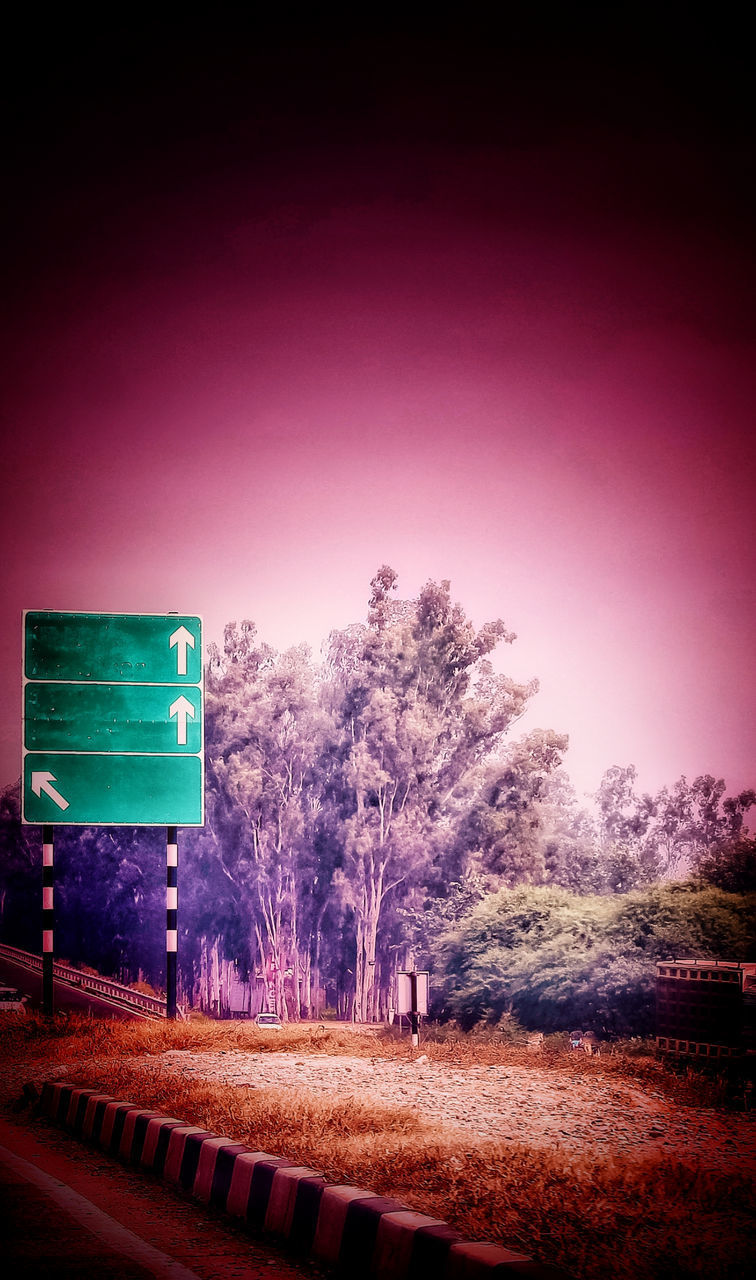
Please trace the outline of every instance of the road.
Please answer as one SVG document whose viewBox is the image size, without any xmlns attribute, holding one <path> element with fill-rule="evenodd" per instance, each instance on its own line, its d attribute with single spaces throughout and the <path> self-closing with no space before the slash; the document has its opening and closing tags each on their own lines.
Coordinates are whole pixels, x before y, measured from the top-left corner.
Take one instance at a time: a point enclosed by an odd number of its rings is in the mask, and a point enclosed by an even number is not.
<svg viewBox="0 0 756 1280">
<path fill-rule="evenodd" d="M 94 1149 L 79 1144 L 41 1122 L 7 1113 L 0 1121 L 0 1242 L 5 1274 L 27 1280 L 101 1280 L 104 1274 L 119 1280 L 242 1280 L 315 1280 L 319 1273 L 310 1266 L 293 1262 L 267 1244 L 258 1243 L 233 1224 L 183 1198 L 148 1175 L 138 1173 Z"/>
<path fill-rule="evenodd" d="M 117 1280 L 242 1280 L 261 1280 L 312 1280 L 319 1274 L 310 1264 L 293 1262 L 267 1244 L 254 1242 L 240 1227 L 183 1198 L 150 1175 L 133 1170 L 95 1149 L 78 1143 L 42 1121 L 34 1121 L 27 1112 L 15 1113 L 6 1105 L 0 1115 L 0 1250 L 5 1274 L 31 1280 L 102 1280 L 103 1273 Z M 55 1008 L 117 1018 L 133 1018 L 139 1014 L 55 980 Z M 32 1006 L 42 1006 L 42 974 L 2 957 L 0 961 L 0 980 L 32 996 Z"/>
<path fill-rule="evenodd" d="M 127 1020 L 143 1016 L 136 1010 L 131 1010 L 105 998 L 81 990 L 55 978 L 54 983 L 54 1012 L 74 1012 Z M 42 1009 L 42 973 L 38 970 L 28 968 L 0 955 L 0 982 L 17 987 L 25 994 L 30 995 L 32 1008 Z"/>
</svg>

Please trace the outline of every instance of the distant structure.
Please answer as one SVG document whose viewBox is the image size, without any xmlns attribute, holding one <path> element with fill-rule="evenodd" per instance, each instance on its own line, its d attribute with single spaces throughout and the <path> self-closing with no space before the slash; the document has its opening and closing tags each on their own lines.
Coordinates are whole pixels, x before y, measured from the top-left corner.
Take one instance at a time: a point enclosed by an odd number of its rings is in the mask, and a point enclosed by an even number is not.
<svg viewBox="0 0 756 1280">
<path fill-rule="evenodd" d="M 743 1058 L 756 1052 L 756 963 L 746 963 L 692 959 L 677 959 L 657 963 L 656 994 L 656 1042 L 660 1050 L 671 1054 L 712 1058 Z"/>
</svg>

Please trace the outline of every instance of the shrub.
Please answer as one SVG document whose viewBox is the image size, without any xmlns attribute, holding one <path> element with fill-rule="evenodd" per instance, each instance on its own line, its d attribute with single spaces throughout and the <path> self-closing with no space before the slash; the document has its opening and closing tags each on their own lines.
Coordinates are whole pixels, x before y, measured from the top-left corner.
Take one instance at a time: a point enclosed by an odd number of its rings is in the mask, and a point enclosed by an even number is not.
<svg viewBox="0 0 756 1280">
<path fill-rule="evenodd" d="M 497 892 L 472 908 L 455 931 L 441 937 L 434 958 L 436 970 L 441 972 L 446 1011 L 467 1031 L 478 1025 L 495 1026 L 512 1013 L 525 1029 L 555 1032 L 577 1026 L 610 1036 L 648 1036 L 653 1034 L 656 960 L 671 955 L 727 959 L 747 959 L 756 933 L 756 895 L 735 895 L 689 883 L 660 885 L 620 897 L 579 897 L 561 889 L 524 887 Z"/>
</svg>

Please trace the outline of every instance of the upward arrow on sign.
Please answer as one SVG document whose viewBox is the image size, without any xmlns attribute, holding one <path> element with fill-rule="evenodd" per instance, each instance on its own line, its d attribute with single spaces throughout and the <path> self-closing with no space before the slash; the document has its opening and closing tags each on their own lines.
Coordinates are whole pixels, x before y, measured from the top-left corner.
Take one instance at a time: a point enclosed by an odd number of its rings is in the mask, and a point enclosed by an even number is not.
<svg viewBox="0 0 756 1280">
<path fill-rule="evenodd" d="M 195 649 L 195 639 L 191 632 L 182 625 L 169 637 L 169 644 L 171 648 L 177 647 L 177 675 L 186 675 L 187 671 L 187 647 Z"/>
<path fill-rule="evenodd" d="M 193 705 L 185 696 L 181 695 L 172 704 L 169 709 L 169 717 L 177 716 L 177 745 L 185 745 L 187 741 L 187 717 L 195 719 L 195 710 Z"/>
</svg>

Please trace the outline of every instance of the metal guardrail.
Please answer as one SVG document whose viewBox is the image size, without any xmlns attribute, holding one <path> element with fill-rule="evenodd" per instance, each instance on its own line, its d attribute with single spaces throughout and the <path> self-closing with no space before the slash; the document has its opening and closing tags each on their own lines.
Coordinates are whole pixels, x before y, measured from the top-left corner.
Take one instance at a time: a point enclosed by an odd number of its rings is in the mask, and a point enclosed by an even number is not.
<svg viewBox="0 0 756 1280">
<path fill-rule="evenodd" d="M 53 966 L 54 977 L 86 991 L 107 996 L 131 1007 L 137 1008 L 156 1017 L 167 1017 L 167 1004 L 166 1000 L 144 994 L 110 980 L 86 973 L 54 961 Z M 42 970 L 43 962 L 41 957 L 4 944 L 0 944 L 0 955 L 37 970 Z"/>
</svg>

